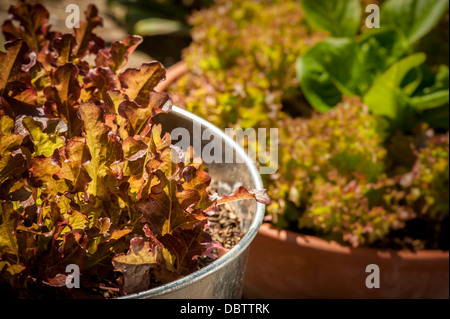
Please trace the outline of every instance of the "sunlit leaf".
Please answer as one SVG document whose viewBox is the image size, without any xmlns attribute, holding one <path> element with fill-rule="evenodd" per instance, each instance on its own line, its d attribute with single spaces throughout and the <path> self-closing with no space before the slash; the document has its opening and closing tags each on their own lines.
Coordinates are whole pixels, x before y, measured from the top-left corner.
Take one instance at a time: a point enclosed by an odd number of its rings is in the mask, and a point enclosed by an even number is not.
<svg viewBox="0 0 450 319">
<path fill-rule="evenodd" d="M 123 294 L 125 295 L 142 291 L 148 289 L 149 283 L 149 272 L 151 265 L 156 264 L 157 262 L 157 251 L 151 248 L 150 243 L 143 240 L 143 238 L 133 238 L 130 242 L 130 247 L 128 253 L 118 255 L 113 258 L 113 263 L 116 270 L 122 272 L 124 279 L 124 283 L 121 289 Z"/>
<path fill-rule="evenodd" d="M 35 149 L 36 155 L 43 155 L 49 158 L 57 148 L 61 147 L 65 144 L 65 140 L 61 137 L 56 134 L 48 134 L 43 132 L 43 125 L 40 121 L 36 121 L 31 117 L 27 117 L 22 120 L 24 125 L 30 133 L 30 137 L 34 145 Z"/>
<path fill-rule="evenodd" d="M 18 222 L 19 222 L 20 216 L 17 212 L 12 209 L 11 205 L 6 202 L 2 201 L 0 203 L 0 251 L 2 254 L 7 253 L 15 255 L 19 258 L 19 251 L 17 241 L 15 234 Z"/>
<path fill-rule="evenodd" d="M 166 72 L 163 67 L 159 62 L 148 62 L 150 63 L 145 63 L 138 69 L 131 68 L 126 70 L 119 75 L 119 79 L 122 87 L 130 100 L 135 101 L 138 105 L 147 106 L 148 104 L 150 94 L 162 79 L 163 81 Z"/>
<path fill-rule="evenodd" d="M 123 155 L 121 144 L 110 134 L 110 128 L 104 122 L 104 112 L 101 108 L 90 102 L 80 104 L 78 112 L 83 124 L 83 128 L 86 138 L 86 144 L 89 149 L 91 160 L 82 166 L 88 173 L 91 179 L 92 179 L 88 186 L 87 192 L 95 196 L 106 200 L 109 199 L 109 192 L 104 180 L 108 176 L 115 178 L 114 173 L 111 169 L 111 165 L 120 161 Z"/>
<path fill-rule="evenodd" d="M 89 5 L 85 13 L 86 20 L 80 21 L 80 28 L 74 28 L 75 37 L 77 44 L 74 50 L 76 56 L 83 57 L 87 54 L 91 53 L 96 54 L 99 50 L 104 48 L 105 42 L 93 32 L 95 28 L 103 25 L 102 18 L 98 16 L 98 12 L 97 8 L 93 5 Z"/>
<path fill-rule="evenodd" d="M 22 71 L 22 67 L 26 61 L 28 49 L 27 45 L 21 40 L 14 40 L 5 44 L 5 48 L 6 52 L 0 52 L 0 95 L 6 95 L 9 91 L 15 88 L 6 85 L 10 83 L 24 87 L 25 86 L 29 86 L 30 79 L 29 75 Z"/>
</svg>

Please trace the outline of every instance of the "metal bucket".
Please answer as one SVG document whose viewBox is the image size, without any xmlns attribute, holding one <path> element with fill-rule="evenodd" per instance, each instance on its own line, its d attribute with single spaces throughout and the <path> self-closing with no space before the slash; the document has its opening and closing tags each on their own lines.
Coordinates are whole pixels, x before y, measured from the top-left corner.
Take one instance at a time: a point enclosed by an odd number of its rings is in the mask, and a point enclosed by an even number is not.
<svg viewBox="0 0 450 319">
<path fill-rule="evenodd" d="M 156 299 L 160 298 L 169 299 L 218 299 L 227 298 L 232 299 L 241 298 L 243 287 L 243 278 L 250 244 L 256 235 L 264 217 L 265 205 L 252 200 L 246 200 L 233 203 L 235 210 L 241 221 L 241 230 L 246 233 L 237 245 L 217 260 L 205 267 L 187 276 L 159 287 L 136 294 L 128 295 L 120 298 L 131 299 Z M 262 181 L 257 168 L 242 148 L 221 130 L 208 122 L 178 107 L 174 107 L 171 113 L 158 115 L 156 120 L 163 125 L 163 131 L 171 133 L 175 128 L 186 128 L 191 137 L 190 144 L 194 145 L 194 130 L 201 128 L 202 133 L 206 130 L 213 135 L 209 140 L 202 140 L 201 149 L 212 143 L 222 143 L 223 159 L 220 163 L 207 164 L 210 174 L 218 189 L 219 195 L 229 194 L 241 185 L 249 189 L 263 189 Z M 229 154 L 233 151 L 234 159 L 233 163 L 225 163 L 225 154 Z M 178 142 L 174 140 L 174 145 Z"/>
</svg>

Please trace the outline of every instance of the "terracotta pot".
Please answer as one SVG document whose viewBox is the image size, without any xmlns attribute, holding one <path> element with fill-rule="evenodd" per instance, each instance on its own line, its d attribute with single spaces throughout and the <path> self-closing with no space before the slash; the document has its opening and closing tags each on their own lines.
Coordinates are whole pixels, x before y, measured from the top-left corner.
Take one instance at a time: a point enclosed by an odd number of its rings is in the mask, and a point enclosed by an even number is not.
<svg viewBox="0 0 450 319">
<path fill-rule="evenodd" d="M 168 68 L 166 71 L 166 78 L 163 82 L 162 80 L 155 89 L 155 91 L 160 92 L 167 90 L 167 88 L 179 79 L 185 75 L 188 71 L 188 69 L 186 65 L 183 61 L 181 61 Z"/>
<path fill-rule="evenodd" d="M 449 298 L 449 251 L 420 251 L 415 253 L 410 251 L 382 250 L 367 248 L 352 248 L 343 246 L 335 242 L 329 242 L 315 237 L 303 235 L 288 231 L 276 229 L 268 224 L 263 224 L 251 245 L 244 282 L 244 298 L 253 298 L 362 298 Z M 366 273 L 366 267 L 370 264 L 375 264 L 379 266 L 380 288 L 367 288 L 366 279 L 372 272 Z"/>
</svg>

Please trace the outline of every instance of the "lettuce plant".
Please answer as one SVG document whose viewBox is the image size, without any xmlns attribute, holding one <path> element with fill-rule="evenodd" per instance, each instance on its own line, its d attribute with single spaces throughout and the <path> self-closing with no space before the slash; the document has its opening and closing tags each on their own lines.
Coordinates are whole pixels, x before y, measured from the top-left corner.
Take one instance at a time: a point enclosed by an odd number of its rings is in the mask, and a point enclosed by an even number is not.
<svg viewBox="0 0 450 319">
<path fill-rule="evenodd" d="M 172 281 L 199 269 L 198 256 L 213 256 L 212 251 L 219 248 L 219 255 L 225 251 L 206 231 L 209 212 L 222 203 L 250 197 L 268 204 L 267 192 L 240 188 L 233 194 L 221 197 L 207 193 L 211 178 L 202 164 L 185 165 L 185 154 L 171 143 L 170 133 L 162 134 L 162 126 L 154 124 L 156 115 L 170 111 L 172 103 L 167 93 L 157 93 L 153 89 L 165 76 L 165 70 L 159 62 L 144 63 L 139 69 L 123 69 L 130 55 L 143 39 L 137 36 L 129 36 L 105 49 L 105 42 L 93 32 L 103 23 L 93 4 L 86 9 L 86 18 L 72 34 L 62 34 L 50 29 L 48 12 L 42 5 L 20 2 L 9 9 L 12 19 L 5 21 L 2 27 L 6 40 L 4 51 L 0 55 L 0 288 L 10 287 L 19 297 L 43 297 L 48 293 L 69 297 L 99 294 L 103 291 L 118 291 L 122 294 L 130 294 Z M 70 264 L 80 268 L 82 289 L 69 289 L 65 286 L 70 274 L 65 271 Z M 94 64 L 87 62 L 93 56 Z"/>
<path fill-rule="evenodd" d="M 448 129 L 448 66 L 442 65 L 432 71 L 425 63 L 426 55 L 416 51 L 417 42 L 431 31 L 448 9 L 448 1 L 381 1 L 381 28 L 374 31 L 358 27 L 361 9 L 359 0 L 329 4 L 322 1 L 301 0 L 308 25 L 315 29 L 329 32 L 332 37 L 316 44 L 297 60 L 297 72 L 302 91 L 312 107 L 321 114 L 308 119 L 285 119 L 282 123 L 280 172 L 268 181 L 274 200 L 268 210 L 277 226 L 297 229 L 356 247 L 362 245 L 404 248 L 412 245 L 415 249 L 432 248 L 447 248 L 448 233 L 444 225 L 448 225 L 448 133 L 431 139 L 429 125 L 441 132 Z M 359 96 L 364 103 L 347 97 Z"/>
<path fill-rule="evenodd" d="M 424 147 L 414 147 L 413 168 L 403 173 L 397 173 L 390 168 L 388 155 L 382 130 L 377 120 L 357 98 L 346 100 L 327 113 L 314 116 L 310 119 L 301 118 L 284 120 L 280 136 L 281 145 L 280 170 L 270 183 L 269 189 L 273 200 L 268 209 L 273 221 L 278 227 L 293 228 L 356 247 L 362 245 L 378 245 L 391 239 L 391 246 L 396 232 L 400 234 L 396 239 L 401 241 L 408 237 L 425 241 L 423 248 L 444 248 L 446 244 L 439 240 L 447 231 L 440 225 L 449 218 L 448 189 L 448 135 L 439 135 L 427 141 Z M 411 233 L 412 223 L 419 223 L 432 232 L 431 238 L 422 238 L 425 232 Z M 404 146 L 403 140 L 400 146 Z"/>
<path fill-rule="evenodd" d="M 438 225 L 448 220 L 448 201 L 436 189 L 447 190 L 444 145 L 436 153 L 438 165 L 431 161 L 418 165 L 419 158 L 434 146 L 423 142 L 429 134 L 413 132 L 427 122 L 439 132 L 448 129 L 448 66 L 431 69 L 425 63 L 425 54 L 416 51 L 417 42 L 430 32 L 446 11 L 449 1 L 397 1 L 356 0 L 342 1 L 220 1 L 209 9 L 200 11 L 191 18 L 193 43 L 185 52 L 184 59 L 190 72 L 172 88 L 176 103 L 213 122 L 220 127 L 236 126 L 247 127 L 279 127 L 279 169 L 276 174 L 263 176 L 273 199 L 268 211 L 275 226 L 312 234 L 353 246 L 376 246 L 405 248 L 407 238 L 424 240 L 423 248 L 446 247 L 435 236 L 441 238 L 446 229 Z M 365 26 L 362 7 L 373 2 L 381 6 L 381 29 L 371 31 Z M 415 18 L 407 24 L 398 16 L 403 8 L 406 16 Z M 296 87 L 298 83 L 307 101 L 303 100 Z M 408 175 L 415 187 L 405 184 Z M 427 231 L 417 231 L 418 222 L 424 227 Z M 291 57 L 299 54 L 297 66 Z M 411 171 L 417 171 L 412 181 Z M 427 165 L 433 165 L 433 174 Z"/>
<path fill-rule="evenodd" d="M 386 154 L 376 119 L 369 113 L 367 108 L 357 100 L 353 99 L 345 102 L 334 110 L 322 115 L 316 115 L 309 119 L 299 118 L 295 119 L 289 118 L 281 122 L 280 143 L 280 170 L 274 180 L 269 182 L 269 189 L 273 195 L 273 202 L 268 208 L 275 224 L 283 228 L 293 226 L 301 229 L 312 228 L 328 235 L 332 227 L 337 238 L 342 237 L 346 226 L 342 219 L 348 219 L 348 233 L 356 220 L 363 215 L 369 224 L 376 216 L 376 212 L 373 216 L 362 214 L 367 207 L 367 201 L 364 197 L 365 190 L 357 188 L 358 195 L 354 193 L 356 186 L 377 182 L 384 173 Z M 350 183 L 356 183 L 355 187 L 347 187 L 348 193 L 344 195 L 344 187 Z M 338 205 L 343 210 L 341 214 L 334 205 Z M 335 228 L 342 227 L 342 232 Z"/>
<path fill-rule="evenodd" d="M 303 14 L 298 0 L 242 1 L 236 0 L 230 1 L 220 0 L 213 7 L 196 12 L 189 20 L 193 27 L 191 31 L 193 42 L 184 52 L 184 59 L 190 72 L 172 88 L 175 103 L 205 118 L 222 128 L 233 126 L 247 128 L 255 126 L 273 127 L 274 120 L 283 116 L 282 105 L 287 104 L 298 113 L 305 110 L 305 105 L 299 97 L 298 82 L 295 75 L 295 62 L 299 54 L 303 54 L 318 40 L 323 38 L 325 34 L 316 32 L 311 34 L 303 22 Z"/>
<path fill-rule="evenodd" d="M 333 37 L 317 44 L 297 60 L 297 72 L 303 93 L 314 108 L 321 112 L 326 112 L 342 100 L 342 96 L 361 96 L 372 112 L 387 119 L 393 129 L 399 128 L 409 132 L 427 110 L 426 119 L 434 127 L 448 129 L 448 105 L 449 99 L 448 66 L 443 65 L 435 76 L 425 63 L 426 55 L 415 48 L 417 42 L 434 28 L 448 10 L 449 1 L 443 0 L 436 1 L 430 0 L 411 1 L 407 0 L 391 0 L 383 2 L 380 12 L 381 25 L 379 29 L 369 30 L 356 37 L 358 30 L 358 14 L 361 10 L 358 0 L 342 2 L 333 10 L 322 10 L 321 1 L 302 0 L 303 7 L 307 13 L 308 21 L 314 27 L 330 32 Z M 438 120 L 445 112 L 447 121 Z M 343 22 L 339 25 L 335 20 Z"/>
</svg>

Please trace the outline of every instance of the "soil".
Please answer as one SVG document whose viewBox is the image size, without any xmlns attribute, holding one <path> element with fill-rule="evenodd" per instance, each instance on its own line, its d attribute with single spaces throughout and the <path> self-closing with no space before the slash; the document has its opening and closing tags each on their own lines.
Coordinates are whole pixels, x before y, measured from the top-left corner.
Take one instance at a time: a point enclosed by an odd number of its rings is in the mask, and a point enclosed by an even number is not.
<svg viewBox="0 0 450 319">
<path fill-rule="evenodd" d="M 240 220 L 234 212 L 233 208 L 227 203 L 218 207 L 216 213 L 208 219 L 210 223 L 210 227 L 206 231 L 212 234 L 212 239 L 221 243 L 226 249 L 230 249 L 234 247 L 242 238 L 246 234 L 241 231 L 240 226 Z"/>
<path fill-rule="evenodd" d="M 221 243 L 224 248 L 231 249 L 241 240 L 245 233 L 241 231 L 239 217 L 234 213 L 234 209 L 227 203 L 226 203 L 217 207 L 215 214 L 208 218 L 209 224 L 209 228 L 205 231 L 212 235 L 212 240 Z M 206 256 L 199 259 L 199 268 L 201 269 L 216 260 Z M 217 258 L 218 256 L 217 250 L 212 252 Z"/>
</svg>

